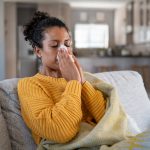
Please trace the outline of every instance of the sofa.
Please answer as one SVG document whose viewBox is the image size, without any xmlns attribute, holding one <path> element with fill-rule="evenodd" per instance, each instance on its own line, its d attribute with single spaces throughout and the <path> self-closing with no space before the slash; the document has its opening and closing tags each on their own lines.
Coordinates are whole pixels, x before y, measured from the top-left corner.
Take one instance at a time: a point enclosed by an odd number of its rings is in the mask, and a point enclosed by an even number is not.
<svg viewBox="0 0 150 150">
<path fill-rule="evenodd" d="M 18 99 L 17 90 L 17 83 L 19 79 L 17 78 L 12 78 L 14 79 L 9 79 L 1 81 L 0 82 L 0 150 L 35 150 L 37 146 L 34 142 L 30 131 L 25 124 L 21 116 L 20 107 Z M 143 82 L 143 80 L 140 74 L 134 71 L 112 71 L 114 72 L 95 73 L 95 76 L 111 84 L 116 87 L 117 90 L 120 98 L 121 103 L 134 126 L 133 132 L 136 134 L 143 132 L 149 129 L 150 129 L 150 101 L 146 92 Z"/>
</svg>

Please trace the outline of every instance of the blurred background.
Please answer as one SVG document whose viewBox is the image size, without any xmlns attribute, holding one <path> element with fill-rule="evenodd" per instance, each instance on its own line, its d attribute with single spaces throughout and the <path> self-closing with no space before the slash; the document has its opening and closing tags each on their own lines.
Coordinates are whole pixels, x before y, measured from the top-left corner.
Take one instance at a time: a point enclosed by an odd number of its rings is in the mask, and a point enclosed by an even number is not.
<svg viewBox="0 0 150 150">
<path fill-rule="evenodd" d="M 0 80 L 8 78 L 31 76 L 37 72 L 39 67 L 39 62 L 34 54 L 30 45 L 24 41 L 24 38 L 22 32 L 22 26 L 29 21 L 36 10 L 44 11 L 48 12 L 51 16 L 55 16 L 63 20 L 69 27 L 72 33 L 73 41 L 73 48 L 84 70 L 92 73 L 109 71 L 126 70 L 133 70 L 137 71 L 142 75 L 146 89 L 150 92 L 150 0 L 0 0 Z"/>
</svg>

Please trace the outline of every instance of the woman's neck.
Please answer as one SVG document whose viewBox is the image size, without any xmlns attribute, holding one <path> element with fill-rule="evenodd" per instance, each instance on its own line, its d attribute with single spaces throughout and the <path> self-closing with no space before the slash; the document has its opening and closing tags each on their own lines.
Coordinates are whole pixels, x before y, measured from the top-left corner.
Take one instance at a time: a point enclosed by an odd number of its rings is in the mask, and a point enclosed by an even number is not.
<svg viewBox="0 0 150 150">
<path fill-rule="evenodd" d="M 53 77 L 58 78 L 62 78 L 62 74 L 61 74 L 60 70 L 55 71 L 57 70 L 53 70 L 49 68 L 41 66 L 39 70 L 40 73 L 44 75 Z"/>
</svg>

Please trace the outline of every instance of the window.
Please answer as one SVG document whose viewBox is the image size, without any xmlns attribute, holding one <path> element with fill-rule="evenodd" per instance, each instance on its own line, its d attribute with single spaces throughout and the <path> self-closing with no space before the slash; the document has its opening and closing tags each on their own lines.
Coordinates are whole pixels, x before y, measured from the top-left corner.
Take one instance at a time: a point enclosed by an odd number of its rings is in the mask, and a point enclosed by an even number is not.
<svg viewBox="0 0 150 150">
<path fill-rule="evenodd" d="M 75 47 L 78 48 L 108 48 L 109 44 L 108 46 L 109 40 L 109 29 L 108 25 L 104 24 L 76 24 L 75 27 Z"/>
</svg>

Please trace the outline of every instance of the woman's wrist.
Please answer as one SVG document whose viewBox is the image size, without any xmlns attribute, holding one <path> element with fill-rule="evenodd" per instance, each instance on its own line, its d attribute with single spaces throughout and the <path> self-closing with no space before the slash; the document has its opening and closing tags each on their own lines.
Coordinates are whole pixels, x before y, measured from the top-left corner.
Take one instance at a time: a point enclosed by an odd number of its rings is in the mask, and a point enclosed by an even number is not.
<svg viewBox="0 0 150 150">
<path fill-rule="evenodd" d="M 81 85 L 83 86 L 85 84 L 86 80 L 82 80 Z"/>
</svg>

